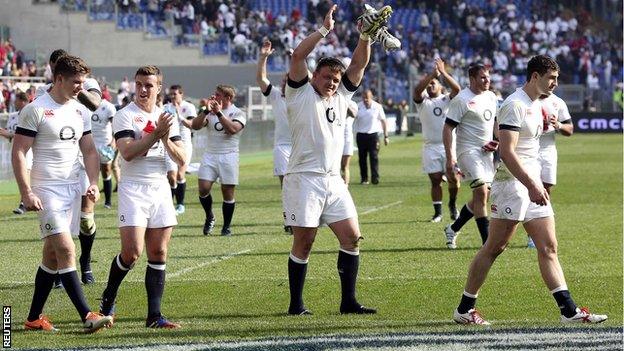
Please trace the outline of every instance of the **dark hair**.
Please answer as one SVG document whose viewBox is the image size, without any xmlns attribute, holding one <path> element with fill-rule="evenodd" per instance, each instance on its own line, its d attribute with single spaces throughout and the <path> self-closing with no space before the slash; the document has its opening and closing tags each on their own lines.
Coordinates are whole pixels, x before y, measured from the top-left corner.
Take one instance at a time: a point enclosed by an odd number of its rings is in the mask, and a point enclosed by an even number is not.
<svg viewBox="0 0 624 351">
<path fill-rule="evenodd" d="M 159 68 L 153 65 L 149 65 L 147 66 L 143 66 L 138 69 L 135 75 L 135 78 L 140 75 L 143 76 L 148 76 L 153 75 L 157 76 L 157 80 L 159 84 L 162 82 L 162 74 Z"/>
<path fill-rule="evenodd" d="M 529 82 L 533 73 L 537 72 L 541 77 L 549 71 L 555 71 L 559 72 L 560 69 L 556 61 L 549 56 L 545 55 L 538 55 L 531 58 L 528 63 L 527 66 L 526 81 Z"/>
<path fill-rule="evenodd" d="M 481 63 L 475 63 L 471 65 L 470 65 L 468 69 L 468 76 L 472 78 L 477 77 L 478 73 L 482 70 L 488 71 L 489 69 L 488 67 Z"/>
<path fill-rule="evenodd" d="M 64 77 L 70 77 L 77 74 L 81 74 L 88 75 L 91 71 L 87 64 L 80 58 L 75 56 L 67 55 L 59 57 L 56 63 L 54 73 L 54 77 L 60 75 Z"/>
<path fill-rule="evenodd" d="M 177 84 L 175 84 L 171 86 L 169 90 L 171 91 L 172 90 L 176 90 L 180 91 L 181 94 L 184 94 L 184 91 L 181 85 Z"/>
<path fill-rule="evenodd" d="M 15 94 L 15 99 L 17 100 L 26 101 L 24 102 L 29 102 L 30 100 L 28 96 L 25 92 L 19 91 Z"/>
<path fill-rule="evenodd" d="M 56 49 L 58 50 L 54 50 L 51 54 L 49 60 L 50 63 L 55 64 L 61 56 L 70 55 L 63 49 Z"/>
<path fill-rule="evenodd" d="M 344 74 L 346 70 L 346 68 L 342 62 L 342 61 L 337 58 L 333 57 L 322 57 L 317 63 L 315 70 L 315 72 L 321 71 L 319 70 L 324 67 L 329 67 L 331 71 L 338 71 L 342 74 Z"/>
</svg>

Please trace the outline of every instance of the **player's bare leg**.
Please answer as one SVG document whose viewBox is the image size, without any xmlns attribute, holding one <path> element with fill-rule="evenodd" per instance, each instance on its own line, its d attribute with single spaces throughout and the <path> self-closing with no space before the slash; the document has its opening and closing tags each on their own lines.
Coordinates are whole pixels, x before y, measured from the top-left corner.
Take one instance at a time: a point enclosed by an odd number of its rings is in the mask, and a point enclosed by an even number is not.
<svg viewBox="0 0 624 351">
<path fill-rule="evenodd" d="M 375 309 L 365 307 L 358 303 L 356 296 L 356 285 L 359 266 L 359 245 L 361 238 L 357 218 L 353 217 L 329 224 L 330 227 L 338 239 L 340 246 L 337 263 L 337 267 L 341 282 L 342 294 L 342 299 L 340 307 L 340 312 L 344 314 L 372 314 L 377 313 Z"/>
<path fill-rule="evenodd" d="M 293 242 L 288 263 L 290 302 L 288 314 L 293 315 L 305 315 L 312 313 L 305 308 L 303 301 L 303 291 L 307 269 L 308 260 L 317 231 L 317 228 L 303 227 L 292 226 L 293 234 Z"/>
<path fill-rule="evenodd" d="M 344 181 L 347 186 L 349 185 L 350 179 L 350 168 L 349 170 L 350 165 L 351 155 L 343 155 L 341 161 L 341 174 Z"/>
</svg>

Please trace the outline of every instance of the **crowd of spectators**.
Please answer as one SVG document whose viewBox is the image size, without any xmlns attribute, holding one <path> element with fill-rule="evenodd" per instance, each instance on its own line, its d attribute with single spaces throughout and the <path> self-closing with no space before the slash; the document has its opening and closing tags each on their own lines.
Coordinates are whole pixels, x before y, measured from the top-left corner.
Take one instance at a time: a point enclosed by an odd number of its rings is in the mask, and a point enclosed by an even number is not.
<svg viewBox="0 0 624 351">
<path fill-rule="evenodd" d="M 322 56 L 350 56 L 358 37 L 354 23 L 362 11 L 364 2 L 379 7 L 384 3 L 392 5 L 395 11 L 388 27 L 402 42 L 401 50 L 385 54 L 377 45 L 363 84 L 398 102 L 409 98 L 409 82 L 418 80 L 422 74 L 429 72 L 434 58 L 441 57 L 447 62 L 447 69 L 463 87 L 468 85 L 465 68 L 477 61 L 491 66 L 492 88 L 506 95 L 524 82 L 524 69 L 529 58 L 536 54 L 547 54 L 557 59 L 561 69 L 560 84 L 580 84 L 586 87 L 589 104 L 611 94 L 622 76 L 622 24 L 621 1 L 611 1 L 615 11 L 607 11 L 609 18 L 593 18 L 588 8 L 582 6 L 567 8 L 556 2 L 541 0 L 506 1 L 498 0 L 431 0 L 421 1 L 393 0 L 379 1 L 357 0 L 338 0 L 339 10 L 335 14 L 336 28 L 310 56 L 310 67 Z M 267 64 L 271 71 L 287 70 L 289 53 L 310 33 L 314 31 L 331 5 L 330 0 L 91 0 L 91 11 L 112 11 L 116 5 L 120 14 L 144 14 L 157 29 L 149 31 L 157 33 L 167 31 L 166 21 L 172 21 L 176 44 L 193 45 L 200 43 L 205 54 L 231 54 L 232 63 L 255 62 L 258 45 L 268 37 L 276 51 Z M 0 46 L 0 62 L 3 75 L 30 75 L 37 69 L 9 44 Z M 84 5 L 84 0 L 60 0 L 66 4 Z"/>
<path fill-rule="evenodd" d="M 492 86 L 504 94 L 511 92 L 524 81 L 523 71 L 529 58 L 535 54 L 547 54 L 557 59 L 561 67 L 561 83 L 586 85 L 589 98 L 598 99 L 600 89 L 605 88 L 611 91 L 622 75 L 622 33 L 616 29 L 622 27 L 622 15 L 615 1 L 613 5 L 614 10 L 607 19 L 594 19 L 586 7 L 565 8 L 558 2 L 542 0 L 511 1 L 491 0 L 460 0 L 420 1 L 393 0 L 383 2 L 392 4 L 397 20 L 391 20 L 390 29 L 402 42 L 402 49 L 388 55 L 376 49 L 365 84 L 376 90 L 380 89 L 397 100 L 407 99 L 408 78 L 416 81 L 423 72 L 428 72 L 434 57 L 442 57 L 448 64 L 448 69 L 464 87 L 467 83 L 464 71 L 469 64 L 478 61 L 491 65 Z M 154 24 L 173 18 L 177 44 L 194 45 L 202 43 L 205 54 L 223 54 L 230 51 L 233 63 L 255 61 L 257 47 L 266 38 L 270 39 L 276 51 L 269 63 L 269 69 L 279 71 L 287 69 L 287 54 L 320 23 L 332 0 L 294 0 L 277 2 L 269 0 L 115 0 L 122 12 L 146 12 Z M 336 15 L 336 28 L 311 55 L 311 66 L 321 56 L 349 56 L 357 38 L 354 24 L 365 2 L 381 7 L 382 1 L 341 0 Z M 290 3 L 287 11 L 282 7 L 268 6 L 277 3 Z M 113 0 L 95 0 L 99 7 Z M 198 37 L 203 40 L 188 39 Z"/>
</svg>

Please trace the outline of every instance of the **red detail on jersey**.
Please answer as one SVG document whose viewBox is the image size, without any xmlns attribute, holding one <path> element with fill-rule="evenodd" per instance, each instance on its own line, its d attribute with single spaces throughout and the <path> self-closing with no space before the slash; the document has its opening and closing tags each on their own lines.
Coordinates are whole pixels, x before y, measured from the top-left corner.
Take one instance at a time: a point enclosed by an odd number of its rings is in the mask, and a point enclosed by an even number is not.
<svg viewBox="0 0 624 351">
<path fill-rule="evenodd" d="M 493 213 L 497 213 L 497 206 L 495 204 L 491 204 L 491 212 Z"/>
<path fill-rule="evenodd" d="M 550 124 L 548 112 L 542 106 L 541 113 L 542 111 L 543 123 L 543 131 L 546 131 L 548 128 Z"/>
<path fill-rule="evenodd" d="M 153 132 L 154 131 L 156 126 L 155 125 L 151 120 L 149 120 L 146 125 L 143 129 L 143 132 L 148 133 L 148 134 Z"/>
<path fill-rule="evenodd" d="M 143 117 L 140 115 L 134 117 L 134 122 L 137 123 L 143 123 L 144 121 Z"/>
<path fill-rule="evenodd" d="M 44 111 L 44 116 L 47 117 L 53 117 L 54 115 L 54 111 L 49 109 L 45 110 Z"/>
</svg>

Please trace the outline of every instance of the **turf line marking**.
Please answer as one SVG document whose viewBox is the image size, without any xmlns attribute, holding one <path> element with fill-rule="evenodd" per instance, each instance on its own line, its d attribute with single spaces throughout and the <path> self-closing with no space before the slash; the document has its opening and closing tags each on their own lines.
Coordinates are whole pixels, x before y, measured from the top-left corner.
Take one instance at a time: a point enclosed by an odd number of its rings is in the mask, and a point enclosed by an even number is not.
<svg viewBox="0 0 624 351">
<path fill-rule="evenodd" d="M 251 249 L 247 249 L 238 252 L 218 257 L 209 261 L 204 262 L 193 266 L 188 267 L 176 272 L 170 273 L 172 274 L 167 274 L 168 278 L 174 278 L 182 275 L 192 271 L 198 269 L 223 261 L 231 259 L 240 255 L 248 253 L 252 251 Z"/>
<path fill-rule="evenodd" d="M 368 214 L 385 209 L 391 207 L 401 204 L 404 201 L 398 201 L 382 206 L 373 208 L 363 212 L 359 215 L 364 215 Z"/>
</svg>

